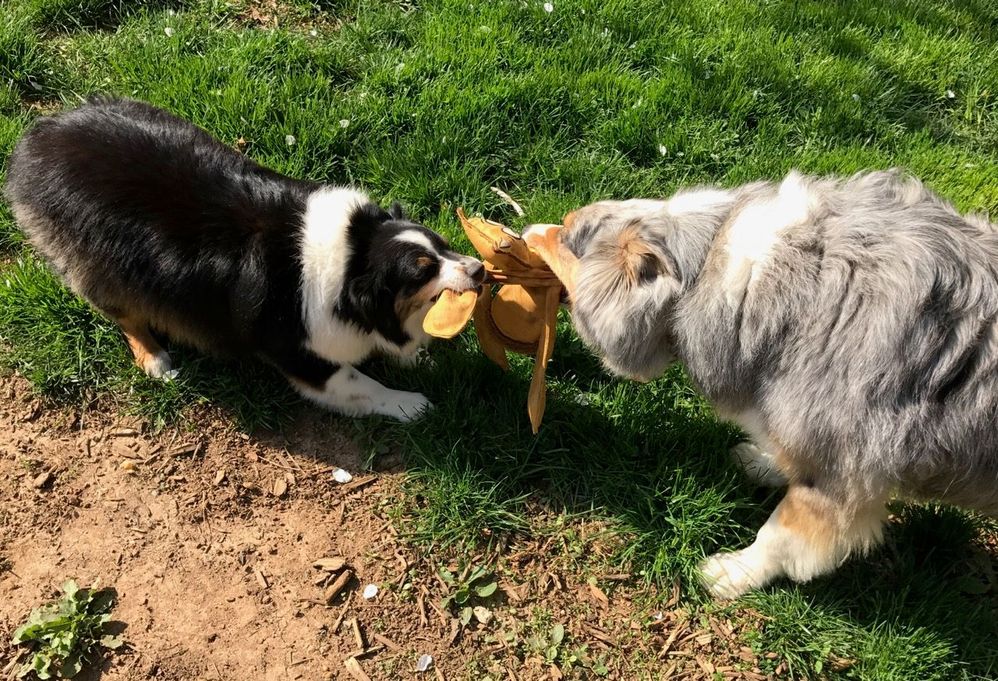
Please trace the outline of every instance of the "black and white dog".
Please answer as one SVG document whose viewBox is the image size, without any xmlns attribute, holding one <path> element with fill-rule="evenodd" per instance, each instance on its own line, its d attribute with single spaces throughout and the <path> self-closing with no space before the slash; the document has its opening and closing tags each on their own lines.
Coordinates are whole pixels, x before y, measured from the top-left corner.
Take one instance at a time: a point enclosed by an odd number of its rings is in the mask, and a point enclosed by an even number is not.
<svg viewBox="0 0 998 681">
<path fill-rule="evenodd" d="M 374 352 L 411 358 L 428 340 L 421 321 L 437 296 L 445 289 L 464 291 L 482 284 L 485 270 L 480 262 L 452 251 L 441 236 L 405 218 L 397 203 L 387 213 L 360 191 L 296 180 L 268 170 L 191 124 L 157 108 L 137 101 L 97 98 L 67 113 L 41 120 L 21 139 L 11 158 L 6 193 L 21 228 L 72 289 L 121 326 L 138 363 L 149 376 L 172 378 L 171 359 L 153 336 L 153 330 L 208 351 L 258 355 L 276 366 L 305 397 L 348 415 L 380 414 L 410 420 L 430 405 L 422 394 L 390 390 L 353 367 Z"/>
</svg>

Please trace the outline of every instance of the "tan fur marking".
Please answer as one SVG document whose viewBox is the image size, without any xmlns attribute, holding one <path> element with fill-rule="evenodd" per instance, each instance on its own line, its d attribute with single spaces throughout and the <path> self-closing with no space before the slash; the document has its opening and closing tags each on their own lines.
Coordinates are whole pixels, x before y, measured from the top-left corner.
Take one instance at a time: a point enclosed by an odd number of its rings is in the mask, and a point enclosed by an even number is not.
<svg viewBox="0 0 998 681">
<path fill-rule="evenodd" d="M 163 348 L 152 335 L 146 322 L 135 320 L 131 318 L 120 318 L 115 320 L 121 327 L 127 342 L 132 352 L 137 365 L 148 373 L 151 365 L 157 360 L 157 356 L 163 353 Z"/>
<path fill-rule="evenodd" d="M 647 244 L 640 238 L 637 227 L 629 227 L 620 232 L 618 239 L 618 251 L 615 257 L 616 265 L 625 275 L 631 285 L 636 284 L 643 264 L 648 258 L 655 258 L 655 254 Z"/>
<path fill-rule="evenodd" d="M 818 550 L 827 550 L 833 546 L 838 534 L 837 528 L 841 525 L 837 516 L 836 510 L 828 500 L 812 490 L 801 486 L 791 486 L 778 509 L 778 521 L 781 527 L 801 537 Z"/>
</svg>

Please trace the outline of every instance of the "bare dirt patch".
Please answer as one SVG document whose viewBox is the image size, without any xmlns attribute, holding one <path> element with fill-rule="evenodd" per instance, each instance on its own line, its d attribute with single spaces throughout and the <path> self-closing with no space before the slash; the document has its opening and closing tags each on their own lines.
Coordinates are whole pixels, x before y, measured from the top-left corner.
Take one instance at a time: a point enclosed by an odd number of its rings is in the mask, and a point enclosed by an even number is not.
<svg viewBox="0 0 998 681">
<path fill-rule="evenodd" d="M 652 678 L 667 673 L 683 678 L 765 678 L 755 653 L 738 645 L 742 628 L 758 624 L 751 615 L 713 621 L 690 617 L 668 593 L 659 598 L 627 576 L 572 567 L 567 555 L 599 555 L 603 532 L 582 522 L 575 529 L 575 546 L 567 553 L 553 537 L 514 539 L 489 556 L 469 556 L 466 562 L 493 567 L 501 589 L 485 603 L 487 622 L 463 625 L 439 603 L 449 590 L 437 574 L 441 562 L 460 571 L 460 561 L 421 555 L 401 539 L 386 512 L 402 495 L 399 470 L 390 462 L 386 471 L 364 472 L 361 453 L 331 418 L 306 408 L 286 434 L 241 435 L 221 420 L 205 416 L 194 429 L 147 433 L 142 425 L 101 413 L 82 415 L 42 404 L 21 378 L 0 378 L 0 613 L 0 670 L 18 654 L 7 646 L 12 631 L 67 578 L 116 587 L 120 599 L 112 615 L 125 625 L 126 650 L 109 658 L 89 679 L 465 679 Z M 318 558 L 340 556 L 353 575 L 329 603 L 323 595 L 333 578 L 312 566 Z M 355 473 L 353 482 L 339 485 L 330 474 L 336 466 Z M 435 660 L 427 672 L 416 672 L 422 654 Z M 364 587 L 376 584 L 378 595 L 365 600 Z M 559 625 L 566 632 L 559 641 L 551 639 Z"/>
<path fill-rule="evenodd" d="M 264 30 L 270 30 L 282 27 L 308 31 L 337 31 L 344 23 L 343 19 L 329 12 L 307 11 L 285 0 L 245 0 L 239 8 L 237 18 L 242 24 Z"/>
</svg>

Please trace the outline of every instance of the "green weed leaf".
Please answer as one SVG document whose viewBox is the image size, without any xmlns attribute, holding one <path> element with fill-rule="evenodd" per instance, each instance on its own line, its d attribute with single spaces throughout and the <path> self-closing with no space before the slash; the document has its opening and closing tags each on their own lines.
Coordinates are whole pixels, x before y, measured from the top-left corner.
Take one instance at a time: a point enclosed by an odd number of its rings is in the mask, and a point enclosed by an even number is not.
<svg viewBox="0 0 998 681">
<path fill-rule="evenodd" d="M 92 587 L 82 590 L 74 580 L 68 580 L 63 585 L 61 598 L 56 602 L 33 609 L 25 623 L 15 631 L 11 641 L 12 645 L 33 645 L 31 660 L 21 667 L 18 673 L 19 679 L 34 675 L 36 679 L 71 678 L 80 673 L 88 659 L 102 648 L 114 649 L 122 645 L 121 638 L 103 632 L 111 617 L 110 612 L 117 596 L 113 589 L 96 590 Z"/>
<path fill-rule="evenodd" d="M 498 587 L 498 582 L 491 582 L 490 583 L 480 586 L 475 589 L 477 595 L 481 598 L 487 598 L 494 594 Z"/>
</svg>

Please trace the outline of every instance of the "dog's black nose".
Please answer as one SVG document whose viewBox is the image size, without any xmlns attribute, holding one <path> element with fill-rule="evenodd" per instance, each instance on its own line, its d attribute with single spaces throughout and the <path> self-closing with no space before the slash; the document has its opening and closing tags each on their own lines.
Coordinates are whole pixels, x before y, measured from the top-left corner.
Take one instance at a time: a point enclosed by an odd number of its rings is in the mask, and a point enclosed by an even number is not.
<svg viewBox="0 0 998 681">
<path fill-rule="evenodd" d="M 483 283 L 485 278 L 485 266 L 480 262 L 476 262 L 470 265 L 466 268 L 467 275 L 478 284 Z"/>
</svg>

